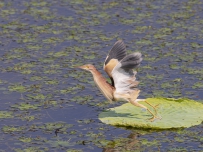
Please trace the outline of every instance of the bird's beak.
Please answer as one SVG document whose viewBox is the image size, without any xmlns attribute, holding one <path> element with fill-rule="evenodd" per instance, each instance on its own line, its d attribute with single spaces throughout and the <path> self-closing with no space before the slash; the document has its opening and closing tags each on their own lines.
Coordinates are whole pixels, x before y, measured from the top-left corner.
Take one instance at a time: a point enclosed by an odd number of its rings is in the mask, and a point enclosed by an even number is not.
<svg viewBox="0 0 203 152">
<path fill-rule="evenodd" d="M 72 68 L 81 68 L 81 66 L 75 66 Z"/>
<path fill-rule="evenodd" d="M 76 66 L 73 68 L 78 68 L 82 69 L 87 70 L 87 67 L 83 65 L 84 66 Z"/>
</svg>

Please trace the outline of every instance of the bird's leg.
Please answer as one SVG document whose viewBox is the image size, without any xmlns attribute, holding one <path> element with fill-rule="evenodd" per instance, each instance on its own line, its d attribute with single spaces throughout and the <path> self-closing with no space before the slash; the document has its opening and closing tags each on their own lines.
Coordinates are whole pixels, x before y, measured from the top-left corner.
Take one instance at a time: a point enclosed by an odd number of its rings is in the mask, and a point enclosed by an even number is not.
<svg viewBox="0 0 203 152">
<path fill-rule="evenodd" d="M 152 107 L 153 107 L 153 110 L 154 108 L 156 115 L 157 113 L 157 109 L 156 108 L 160 105 L 158 104 L 154 106 L 150 104 L 150 103 L 145 100 L 145 104 L 146 103 Z"/>
<path fill-rule="evenodd" d="M 147 99 L 136 99 L 137 102 L 142 101 L 143 101 L 152 107 L 153 107 L 154 111 L 155 109 L 155 114 L 157 114 L 157 109 L 156 109 L 159 105 L 159 104 L 154 106 L 150 104 L 150 103 L 145 100 Z"/>
<path fill-rule="evenodd" d="M 153 116 L 149 119 L 152 123 L 155 119 L 162 119 L 152 113 L 149 109 L 147 109 L 152 115 Z"/>
<path fill-rule="evenodd" d="M 136 100 L 134 101 L 130 101 L 130 103 L 138 107 L 140 107 L 146 109 L 152 116 L 153 117 L 148 120 L 153 121 L 157 118 L 160 119 L 160 118 L 155 115 L 145 106 L 141 104 L 139 104 Z"/>
</svg>

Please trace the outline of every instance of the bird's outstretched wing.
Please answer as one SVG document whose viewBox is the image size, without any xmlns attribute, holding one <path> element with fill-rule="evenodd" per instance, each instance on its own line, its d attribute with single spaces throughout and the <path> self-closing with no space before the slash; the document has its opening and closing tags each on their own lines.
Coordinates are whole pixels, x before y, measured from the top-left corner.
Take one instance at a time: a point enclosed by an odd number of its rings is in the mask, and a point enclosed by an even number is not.
<svg viewBox="0 0 203 152">
<path fill-rule="evenodd" d="M 111 79 L 112 83 L 112 86 L 114 86 L 114 84 L 112 76 L 112 71 L 115 67 L 126 55 L 126 47 L 122 40 L 120 40 L 116 42 L 112 48 L 107 56 L 105 61 L 104 63 L 104 67 L 103 67 L 104 69 Z"/>
<path fill-rule="evenodd" d="M 136 89 L 137 85 L 138 85 L 138 81 L 136 81 L 135 74 L 136 76 L 136 71 L 133 71 L 133 69 L 138 67 L 139 66 L 141 61 L 142 61 L 142 57 L 141 53 L 137 52 L 138 53 L 135 53 L 128 55 L 121 60 L 114 68 L 112 71 L 112 77 L 114 81 L 115 85 L 116 93 L 121 93 L 121 94 L 125 93 L 129 93 Z"/>
</svg>

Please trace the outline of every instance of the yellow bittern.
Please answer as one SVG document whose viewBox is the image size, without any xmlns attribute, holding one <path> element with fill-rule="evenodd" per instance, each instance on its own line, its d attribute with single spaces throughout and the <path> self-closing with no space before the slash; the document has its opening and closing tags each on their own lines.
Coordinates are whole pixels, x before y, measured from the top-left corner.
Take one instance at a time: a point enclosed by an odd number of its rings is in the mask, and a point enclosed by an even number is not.
<svg viewBox="0 0 203 152">
<path fill-rule="evenodd" d="M 93 65 L 89 64 L 88 64 L 78 67 L 79 68 L 90 71 L 92 74 L 95 82 L 98 87 L 104 95 L 109 101 L 118 101 L 122 100 L 127 101 L 136 106 L 146 109 L 152 116 L 151 121 L 154 121 L 157 117 L 158 119 L 160 118 L 155 115 L 157 115 L 156 106 L 154 106 L 149 103 L 144 99 L 136 99 L 139 95 L 140 91 L 137 87 L 137 86 L 139 82 L 137 81 L 136 80 L 135 76 L 137 72 L 132 70 L 139 66 L 142 60 L 142 56 L 141 53 L 137 52 L 132 54 L 127 55 L 126 53 L 126 49 L 125 45 L 122 40 L 118 40 L 113 46 L 105 60 L 103 68 L 111 79 L 111 84 L 107 82 L 105 78 L 102 75 Z M 154 114 L 145 106 L 139 103 L 139 101 L 144 101 L 149 105 L 155 110 L 155 114 Z"/>
</svg>

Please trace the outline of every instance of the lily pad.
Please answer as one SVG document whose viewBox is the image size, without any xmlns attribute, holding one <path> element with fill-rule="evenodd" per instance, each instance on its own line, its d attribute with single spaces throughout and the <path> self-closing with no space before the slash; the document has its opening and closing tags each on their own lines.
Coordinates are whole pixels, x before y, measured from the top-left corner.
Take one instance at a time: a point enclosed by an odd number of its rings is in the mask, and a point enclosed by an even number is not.
<svg viewBox="0 0 203 152">
<path fill-rule="evenodd" d="M 163 119 L 156 119 L 156 120 L 152 122 L 148 120 L 151 116 L 149 112 L 147 111 L 143 111 L 138 107 L 136 107 L 129 103 L 124 104 L 118 107 L 112 108 L 107 111 L 100 113 L 99 118 L 102 122 L 108 124 L 116 126 L 126 126 L 139 128 L 160 129 L 181 128 L 186 128 L 197 125 L 201 124 L 203 120 L 203 104 L 197 102 L 193 100 L 185 99 L 184 99 L 162 98 L 147 98 L 147 101 L 152 104 L 155 105 L 159 104 L 157 111 L 159 116 L 163 117 L 161 118 Z M 149 105 L 142 101 L 143 102 L 138 102 L 148 107 L 152 111 L 151 107 Z"/>
</svg>

